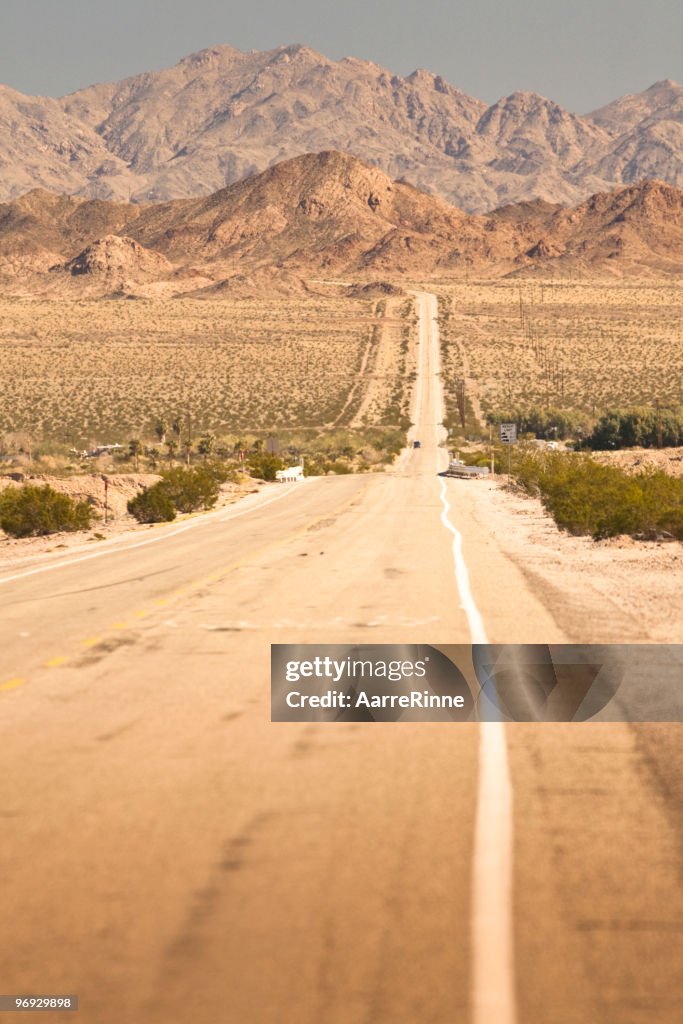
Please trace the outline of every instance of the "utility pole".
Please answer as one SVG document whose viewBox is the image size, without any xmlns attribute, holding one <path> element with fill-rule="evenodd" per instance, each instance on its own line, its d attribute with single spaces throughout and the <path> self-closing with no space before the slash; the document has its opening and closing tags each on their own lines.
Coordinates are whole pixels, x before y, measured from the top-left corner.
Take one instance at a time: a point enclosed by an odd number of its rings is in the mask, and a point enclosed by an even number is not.
<svg viewBox="0 0 683 1024">
<path fill-rule="evenodd" d="M 188 408 L 187 415 L 187 427 L 186 450 L 186 461 L 188 468 L 191 463 L 192 432 L 191 425 L 191 414 Z"/>
<path fill-rule="evenodd" d="M 660 402 L 658 398 L 655 403 L 656 413 L 656 424 L 657 446 L 660 450 L 663 446 L 663 437 L 662 430 L 661 411 Z"/>
</svg>

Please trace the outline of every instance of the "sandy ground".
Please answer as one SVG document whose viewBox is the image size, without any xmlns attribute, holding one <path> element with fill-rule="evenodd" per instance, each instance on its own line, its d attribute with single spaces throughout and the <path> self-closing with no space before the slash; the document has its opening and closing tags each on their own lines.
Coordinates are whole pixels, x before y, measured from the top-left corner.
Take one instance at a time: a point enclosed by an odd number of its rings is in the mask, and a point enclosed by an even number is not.
<svg viewBox="0 0 683 1024">
<path fill-rule="evenodd" d="M 459 488 L 468 514 L 478 520 L 504 555 L 512 561 L 533 584 L 533 588 L 553 614 L 567 636 L 577 642 L 591 642 L 586 634 L 587 624 L 596 633 L 595 642 L 683 642 L 683 546 L 676 542 L 642 542 L 625 536 L 597 542 L 588 538 L 571 536 L 559 530 L 538 500 L 511 492 L 502 481 L 462 481 Z M 489 585 L 495 588 L 496 580 L 490 579 Z"/>
<path fill-rule="evenodd" d="M 595 452 L 593 456 L 597 461 L 617 466 L 629 472 L 641 472 L 652 469 L 663 470 L 671 476 L 683 476 L 683 447 L 673 447 L 671 448 L 655 449 L 635 448 L 612 452 Z"/>
</svg>

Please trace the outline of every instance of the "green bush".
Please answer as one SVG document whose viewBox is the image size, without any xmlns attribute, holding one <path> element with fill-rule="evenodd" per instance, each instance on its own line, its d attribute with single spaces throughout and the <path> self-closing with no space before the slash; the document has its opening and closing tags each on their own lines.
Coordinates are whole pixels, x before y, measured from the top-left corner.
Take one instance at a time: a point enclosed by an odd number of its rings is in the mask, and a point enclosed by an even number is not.
<svg viewBox="0 0 683 1024">
<path fill-rule="evenodd" d="M 221 484 L 228 478 L 229 471 L 219 463 L 207 463 L 195 468 L 178 467 L 164 472 L 162 480 L 143 491 L 128 503 L 128 510 L 139 522 L 148 523 L 170 521 L 174 519 L 177 512 L 186 513 L 212 508 L 218 499 Z"/>
<path fill-rule="evenodd" d="M 8 534 L 15 537 L 41 536 L 57 532 L 72 532 L 89 529 L 94 517 L 94 509 L 86 501 L 76 501 L 67 495 L 62 494 L 47 485 L 39 486 L 28 485 L 15 489 L 7 489 L 0 496 L 0 527 Z"/>
<path fill-rule="evenodd" d="M 176 511 L 168 492 L 163 482 L 159 482 L 144 490 L 128 502 L 127 507 L 130 514 L 140 523 L 152 523 L 172 521 L 176 516 Z"/>
<path fill-rule="evenodd" d="M 266 481 L 274 481 L 276 478 L 276 472 L 285 468 L 284 462 L 277 456 L 261 452 L 255 452 L 247 459 L 247 466 L 252 476 Z"/>
<path fill-rule="evenodd" d="M 514 455 L 513 472 L 518 484 L 529 493 L 538 495 L 559 526 L 576 535 L 589 535 L 596 539 L 625 534 L 651 539 L 664 534 L 683 540 L 683 479 L 669 476 L 661 471 L 630 475 L 617 467 L 597 463 L 587 454 L 567 454 L 560 452 L 533 452 L 521 447 Z"/>
<path fill-rule="evenodd" d="M 163 474 L 163 479 L 161 483 L 170 500 L 173 507 L 179 512 L 186 513 L 212 508 L 216 503 L 220 492 L 220 485 L 227 476 L 227 471 L 222 480 L 217 465 L 213 464 L 194 468 L 184 468 L 180 467 L 169 470 Z"/>
</svg>

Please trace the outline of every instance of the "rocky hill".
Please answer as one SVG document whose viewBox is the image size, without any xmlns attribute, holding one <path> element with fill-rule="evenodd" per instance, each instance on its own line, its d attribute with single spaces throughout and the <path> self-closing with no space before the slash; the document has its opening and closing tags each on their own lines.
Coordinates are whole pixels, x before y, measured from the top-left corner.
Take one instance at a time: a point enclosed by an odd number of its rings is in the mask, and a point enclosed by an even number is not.
<svg viewBox="0 0 683 1024">
<path fill-rule="evenodd" d="M 0 85 L 0 199 L 14 198 L 36 187 L 100 199 L 145 202 L 206 195 L 288 158 L 308 152 L 335 149 L 357 155 L 395 178 L 401 178 L 470 212 L 483 212 L 507 203 L 540 198 L 550 202 L 576 203 L 593 193 L 648 176 L 683 185 L 683 86 L 663 81 L 640 94 L 624 97 L 586 116 L 579 116 L 534 93 L 515 93 L 490 107 L 423 69 L 403 78 L 370 62 L 349 58 L 334 62 L 304 46 L 296 45 L 248 54 L 224 45 L 189 56 L 171 68 L 85 89 L 60 99 L 29 97 Z"/>
<path fill-rule="evenodd" d="M 57 293 L 81 288 L 87 294 L 150 294 L 149 287 L 164 283 L 169 294 L 219 295 L 239 282 L 255 291 L 281 285 L 285 290 L 312 276 L 350 274 L 360 279 L 409 277 L 516 274 L 678 274 L 683 272 L 683 190 L 650 180 L 594 196 L 574 208 L 540 201 L 505 206 L 489 215 L 470 215 L 403 182 L 392 181 L 384 172 L 349 155 L 330 151 L 293 158 L 201 199 L 184 199 L 158 204 L 126 204 L 53 195 L 40 189 L 0 206 L 0 285 L 11 293 Z"/>
</svg>

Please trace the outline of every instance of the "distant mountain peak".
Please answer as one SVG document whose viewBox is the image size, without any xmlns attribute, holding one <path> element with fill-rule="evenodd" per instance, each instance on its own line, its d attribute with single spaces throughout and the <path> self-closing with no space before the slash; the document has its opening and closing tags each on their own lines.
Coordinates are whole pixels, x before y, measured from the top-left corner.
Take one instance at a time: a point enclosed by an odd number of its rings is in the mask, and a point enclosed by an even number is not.
<svg viewBox="0 0 683 1024">
<path fill-rule="evenodd" d="M 656 82 L 648 88 L 645 92 L 648 93 L 665 90 L 670 91 L 676 91 L 683 90 L 683 86 L 679 83 L 669 78 L 667 78 Z"/>
<path fill-rule="evenodd" d="M 176 66 L 191 66 L 200 67 L 212 61 L 233 57 L 243 57 L 244 53 L 238 49 L 226 44 L 206 48 L 188 55 L 182 58 L 178 61 Z"/>
<path fill-rule="evenodd" d="M 589 194 L 648 176 L 683 185 L 683 87 L 668 78 L 582 117 L 532 91 L 518 90 L 488 106 L 423 67 L 403 78 L 372 62 L 349 56 L 335 61 L 296 41 L 267 51 L 245 52 L 226 44 L 200 49 L 169 68 L 83 89 L 60 99 L 29 97 L 0 85 L 0 199 L 14 197 L 35 187 L 106 200 L 149 202 L 208 195 L 300 152 L 340 150 L 360 156 L 393 178 L 402 179 L 476 213 L 505 204 L 536 199 L 578 203 Z"/>
</svg>

